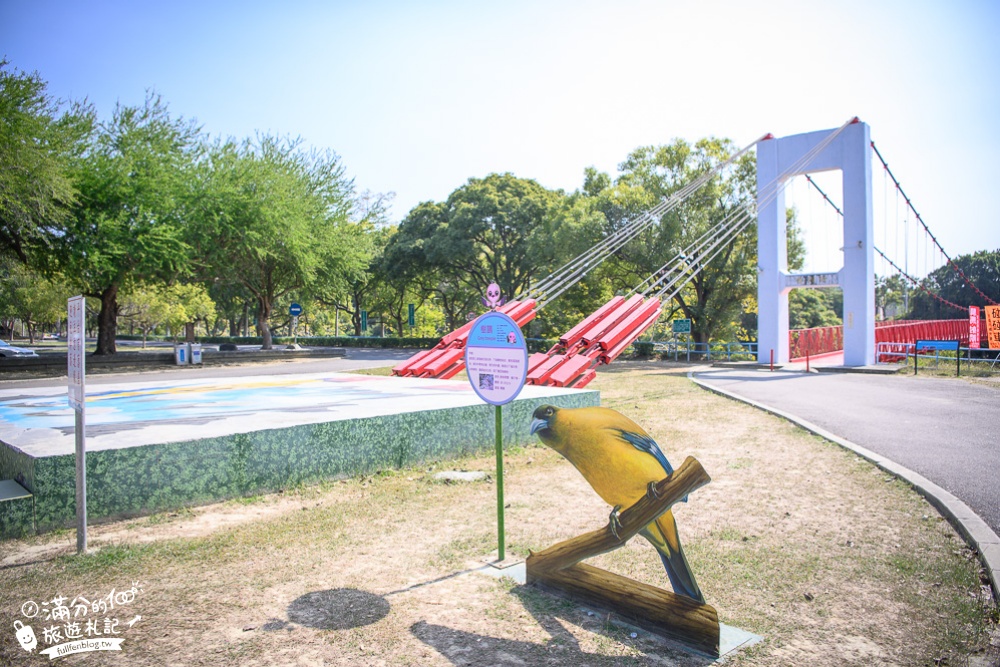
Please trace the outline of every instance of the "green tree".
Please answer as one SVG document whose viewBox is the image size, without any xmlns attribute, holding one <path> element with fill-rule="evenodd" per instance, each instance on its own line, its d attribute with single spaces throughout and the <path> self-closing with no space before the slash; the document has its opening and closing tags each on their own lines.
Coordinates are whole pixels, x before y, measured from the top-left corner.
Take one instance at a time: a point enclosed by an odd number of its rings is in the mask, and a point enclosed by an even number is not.
<svg viewBox="0 0 1000 667">
<path fill-rule="evenodd" d="M 607 275 L 607 263 L 592 268 L 555 299 L 546 302 L 540 315 L 531 322 L 528 330 L 532 336 L 547 338 L 557 338 L 577 324 L 614 296 L 611 282 Z M 596 205 L 595 199 L 580 192 L 576 192 L 563 198 L 562 204 L 557 212 L 553 235 L 548 243 L 556 253 L 551 266 L 558 268 L 590 249 L 601 240 L 605 218 Z"/>
<path fill-rule="evenodd" d="M 190 326 L 199 321 L 207 322 L 209 317 L 215 313 L 215 305 L 206 288 L 202 285 L 194 283 L 177 283 L 161 289 L 163 300 L 168 306 L 163 323 L 170 327 L 176 338 L 176 333 L 186 326 Z"/>
<path fill-rule="evenodd" d="M 338 318 L 341 310 L 347 315 L 356 336 L 362 336 L 362 311 L 369 311 L 369 323 L 374 319 L 374 310 L 380 307 L 382 303 L 380 296 L 384 291 L 386 275 L 379 270 L 386 244 L 395 231 L 389 222 L 389 206 L 392 195 L 364 191 L 355 199 L 353 216 L 356 222 L 355 231 L 358 235 L 356 247 L 359 265 L 365 267 L 363 271 L 344 272 L 323 270 L 309 292 L 310 298 L 324 307 L 334 309 L 334 317 Z"/>
<path fill-rule="evenodd" d="M 22 262 L 28 262 L 31 256 L 39 262 L 47 262 L 46 254 L 50 247 L 53 228 L 67 220 L 78 193 L 70 172 L 71 163 L 80 156 L 93 129 L 95 120 L 93 108 L 85 103 L 60 104 L 46 94 L 46 84 L 37 74 L 9 71 L 7 60 L 0 60 L 0 255 L 14 256 Z"/>
<path fill-rule="evenodd" d="M 466 315 L 473 309 L 482 291 L 461 276 L 454 268 L 440 261 L 441 255 L 434 248 L 435 243 L 440 242 L 446 222 L 446 209 L 442 203 L 424 202 L 413 208 L 402 222 L 382 252 L 379 267 L 388 280 L 409 285 L 417 293 L 433 299 L 445 315 L 446 329 L 455 329 L 465 321 Z"/>
<path fill-rule="evenodd" d="M 146 348 L 148 334 L 163 323 L 168 317 L 170 306 L 164 298 L 162 285 L 133 285 L 129 291 L 123 294 L 119 304 L 119 316 L 129 322 L 131 326 L 140 330 L 142 337 L 142 348 Z"/>
<path fill-rule="evenodd" d="M 954 257 L 954 267 L 947 264 L 930 273 L 921 283 L 924 289 L 910 288 L 910 310 L 907 317 L 911 319 L 954 319 L 963 317 L 960 311 L 930 296 L 927 291 L 964 308 L 973 305 L 986 306 L 990 300 L 995 303 L 1000 302 L 1000 249 L 992 251 L 981 251 L 971 254 Z M 985 298 L 970 287 L 958 272 L 960 271 L 987 298 Z"/>
<path fill-rule="evenodd" d="M 143 338 L 143 347 L 145 349 L 148 335 L 151 331 L 160 326 L 169 327 L 175 338 L 178 331 L 187 325 L 207 318 L 214 313 L 215 305 L 204 286 L 197 284 L 182 284 L 164 285 L 155 284 L 151 285 L 135 285 L 127 293 L 123 293 L 120 305 L 120 315 L 141 330 Z"/>
<path fill-rule="evenodd" d="M 56 241 L 56 267 L 86 295 L 99 299 L 97 355 L 114 354 L 120 291 L 135 282 L 166 282 L 188 272 L 191 261 L 190 248 L 184 240 L 186 214 L 185 203 L 189 192 L 191 168 L 198 145 L 199 131 L 193 123 L 170 115 L 166 104 L 156 94 L 149 94 L 142 106 L 117 106 L 110 121 L 101 124 L 76 175 L 81 195 Z"/>
<path fill-rule="evenodd" d="M 522 293 L 561 263 L 588 246 L 579 240 L 588 237 L 595 241 L 600 231 L 600 215 L 580 196 L 568 197 L 560 191 L 548 190 L 534 181 L 504 173 L 471 180 L 450 194 L 445 203 L 425 202 L 411 210 L 386 248 L 386 267 L 392 277 L 407 285 L 412 293 L 430 296 L 446 316 L 447 328 L 452 329 L 464 323 L 468 313 L 481 311 L 480 299 L 489 283 L 496 282 L 508 299 Z"/>
<path fill-rule="evenodd" d="M 838 288 L 801 288 L 792 290 L 789 296 L 789 329 L 798 329 L 835 326 L 842 324 L 841 316 L 838 311 L 838 304 L 842 309 L 842 291 Z"/>
<path fill-rule="evenodd" d="M 483 292 L 490 283 L 496 282 L 509 297 L 525 290 L 533 278 L 537 278 L 556 255 L 551 246 L 561 194 L 545 189 L 533 180 L 517 178 L 510 173 L 490 175 L 482 179 L 472 179 L 451 194 L 445 204 L 444 211 L 446 223 L 433 238 L 428 253 L 431 262 L 449 268 L 454 277 Z"/>
<path fill-rule="evenodd" d="M 801 271 L 804 266 L 806 254 L 805 242 L 802 234 L 801 227 L 798 221 L 797 211 L 793 206 L 786 210 L 786 248 L 787 266 L 790 271 Z"/>
<path fill-rule="evenodd" d="M 372 307 L 393 323 L 394 335 L 404 336 L 404 321 L 408 315 L 407 304 L 414 303 L 415 308 L 420 308 L 427 299 L 427 295 L 418 293 L 411 289 L 411 281 L 407 279 L 405 272 L 394 272 L 386 257 L 385 250 L 398 227 L 385 227 L 378 241 L 378 252 L 370 265 L 369 273 L 373 278 L 374 288 L 371 294 Z"/>
<path fill-rule="evenodd" d="M 876 276 L 875 285 L 875 299 L 878 318 L 882 320 L 894 318 L 902 314 L 903 309 L 904 295 L 907 289 L 905 283 L 906 279 L 900 274 L 889 276 Z"/>
<path fill-rule="evenodd" d="M 266 349 L 272 348 L 271 319 L 279 299 L 291 294 L 308 291 L 321 282 L 331 283 L 344 282 L 363 273 L 368 255 L 366 238 L 353 219 L 353 187 L 335 153 L 304 152 L 299 141 L 264 135 L 255 140 L 216 142 L 201 167 L 192 240 L 202 264 L 201 276 L 207 280 L 240 284 L 255 299 L 257 328 Z"/>
<path fill-rule="evenodd" d="M 30 344 L 34 342 L 39 325 L 52 325 L 65 317 L 68 297 L 72 295 L 67 285 L 57 278 L 47 278 L 32 270 L 27 266 L 8 258 L 0 261 L 0 318 L 10 322 L 20 320 L 27 328 Z"/>
<path fill-rule="evenodd" d="M 715 177 L 681 204 L 662 216 L 660 220 L 616 252 L 606 272 L 616 292 L 629 290 L 660 270 L 665 262 L 736 210 L 753 203 L 755 194 L 755 164 L 751 155 L 739 159 L 728 175 Z M 587 175 L 583 189 L 596 199 L 607 221 L 606 233 L 612 233 L 701 175 L 722 164 L 736 149 L 730 140 L 710 138 L 691 143 L 678 139 L 668 145 L 640 147 L 632 152 L 619 167 L 619 176 L 613 181 L 594 172 Z M 756 230 L 752 225 L 710 261 L 689 265 L 686 270 L 693 275 L 687 287 L 674 297 L 673 308 L 692 320 L 692 338 L 697 343 L 735 335 L 743 302 L 756 291 Z"/>
<path fill-rule="evenodd" d="M 440 204 L 428 202 L 415 207 L 401 223 L 399 231 L 387 252 L 394 264 L 410 272 L 411 279 L 422 277 L 439 285 L 436 291 L 449 317 L 449 326 L 456 326 L 491 282 L 497 283 L 508 298 L 524 291 L 533 280 L 545 275 L 558 253 L 552 242 L 559 220 L 558 214 L 562 203 L 562 193 L 545 189 L 533 180 L 518 178 L 509 173 L 470 179 Z"/>
<path fill-rule="evenodd" d="M 218 317 L 213 328 L 212 335 L 219 335 L 226 331 L 225 327 L 228 323 L 228 336 L 241 336 L 245 326 L 249 329 L 250 305 L 254 300 L 252 296 L 241 284 L 217 277 L 208 284 L 209 295 L 215 304 Z"/>
</svg>

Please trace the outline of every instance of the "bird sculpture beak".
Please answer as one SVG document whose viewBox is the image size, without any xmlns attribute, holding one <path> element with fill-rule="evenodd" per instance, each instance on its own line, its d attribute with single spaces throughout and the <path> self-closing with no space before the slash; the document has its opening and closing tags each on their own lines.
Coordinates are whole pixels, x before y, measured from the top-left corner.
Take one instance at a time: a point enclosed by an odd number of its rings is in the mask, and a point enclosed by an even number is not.
<svg viewBox="0 0 1000 667">
<path fill-rule="evenodd" d="M 539 431 L 548 428 L 549 424 L 547 420 L 539 418 L 534 418 L 531 423 L 530 428 L 530 434 L 533 435 Z"/>
</svg>

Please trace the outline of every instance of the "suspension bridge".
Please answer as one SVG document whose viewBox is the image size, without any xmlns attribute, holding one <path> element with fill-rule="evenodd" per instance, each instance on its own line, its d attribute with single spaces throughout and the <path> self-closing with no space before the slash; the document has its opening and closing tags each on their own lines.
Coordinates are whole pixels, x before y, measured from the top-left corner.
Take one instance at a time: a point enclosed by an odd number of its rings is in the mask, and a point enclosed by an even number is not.
<svg viewBox="0 0 1000 667">
<path fill-rule="evenodd" d="M 583 388 L 595 377 L 597 368 L 613 361 L 650 329 L 698 274 L 756 223 L 758 230 L 759 360 L 786 361 L 843 350 L 846 365 L 873 364 L 876 351 L 894 353 L 919 338 L 969 341 L 968 310 L 935 294 L 918 278 L 947 263 L 986 304 L 995 303 L 969 281 L 934 236 L 871 139 L 868 126 L 854 117 L 836 129 L 777 139 L 771 133 L 762 136 L 680 188 L 499 308 L 523 328 L 546 306 L 629 243 L 658 223 L 710 183 L 732 172 L 739 159 L 757 149 L 757 199 L 734 201 L 728 212 L 707 231 L 681 249 L 626 294 L 617 295 L 564 334 L 550 350 L 529 357 L 527 384 Z M 839 271 L 795 275 L 787 268 L 785 196 L 790 184 L 800 176 L 838 217 L 843 229 Z M 882 276 L 900 274 L 909 285 L 967 314 L 960 320 L 875 322 L 875 255 Z M 796 287 L 838 287 L 844 290 L 844 326 L 805 330 L 788 330 L 788 293 Z M 465 345 L 471 322 L 443 337 L 434 348 L 420 352 L 392 369 L 395 376 L 449 379 L 463 370 Z M 842 173 L 843 210 L 817 183 L 816 173 L 838 170 Z M 882 214 L 878 245 L 874 242 L 872 173 L 883 173 Z M 895 209 L 889 217 L 890 178 L 895 198 Z"/>
</svg>

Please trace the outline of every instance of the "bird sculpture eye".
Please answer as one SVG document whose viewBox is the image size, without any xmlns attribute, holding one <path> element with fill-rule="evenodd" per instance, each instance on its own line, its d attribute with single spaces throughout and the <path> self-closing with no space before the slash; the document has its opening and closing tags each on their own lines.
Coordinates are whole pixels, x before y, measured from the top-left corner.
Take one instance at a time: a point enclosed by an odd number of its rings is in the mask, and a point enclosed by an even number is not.
<svg viewBox="0 0 1000 667">
<path fill-rule="evenodd" d="M 553 415 L 554 413 L 553 409 L 550 407 L 545 410 L 545 415 L 548 417 Z"/>
</svg>

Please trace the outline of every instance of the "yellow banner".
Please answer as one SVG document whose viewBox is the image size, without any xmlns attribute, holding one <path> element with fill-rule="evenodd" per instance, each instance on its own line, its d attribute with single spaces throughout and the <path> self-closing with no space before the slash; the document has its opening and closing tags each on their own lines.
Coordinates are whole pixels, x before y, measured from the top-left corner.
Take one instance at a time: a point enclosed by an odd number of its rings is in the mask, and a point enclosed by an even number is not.
<svg viewBox="0 0 1000 667">
<path fill-rule="evenodd" d="M 986 320 L 986 326 L 988 341 L 988 345 L 990 349 L 1000 349 L 1000 305 L 989 305 L 984 307 Z"/>
</svg>

